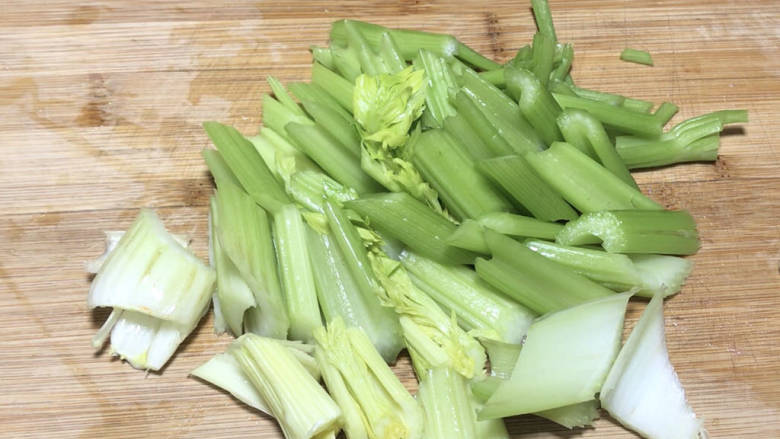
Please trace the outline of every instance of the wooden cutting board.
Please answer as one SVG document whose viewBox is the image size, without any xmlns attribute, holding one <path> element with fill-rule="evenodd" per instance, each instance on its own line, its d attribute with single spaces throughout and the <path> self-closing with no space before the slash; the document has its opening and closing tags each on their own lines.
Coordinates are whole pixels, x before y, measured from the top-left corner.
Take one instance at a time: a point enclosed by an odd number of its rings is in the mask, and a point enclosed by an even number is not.
<svg viewBox="0 0 780 439">
<path fill-rule="evenodd" d="M 204 320 L 162 373 L 145 374 L 90 348 L 90 338 L 107 314 L 85 307 L 89 280 L 83 264 L 103 251 L 102 230 L 125 229 L 142 206 L 155 208 L 172 231 L 192 235 L 195 252 L 206 257 L 206 204 L 212 187 L 199 152 L 210 145 L 199 126 L 204 120 L 220 120 L 253 135 L 260 120 L 260 96 L 269 90 L 263 77 L 273 74 L 285 82 L 309 80 L 311 44 L 326 44 L 329 22 L 345 17 L 376 21 L 386 25 L 449 32 L 486 55 L 503 62 L 531 38 L 535 26 L 526 2 L 406 1 L 348 1 L 232 2 L 230 7 L 216 8 L 214 2 L 98 1 L 82 5 L 66 0 L 9 0 L 0 17 L 0 436 L 11 438 L 185 438 L 282 437 L 273 421 L 248 409 L 217 389 L 187 376 L 189 371 L 226 346 L 231 338 L 213 334 L 211 317 Z M 669 353 L 692 404 L 713 437 L 780 437 L 780 226 L 780 61 L 780 3 L 773 1 L 591 1 L 551 2 L 560 40 L 572 42 L 576 49 L 574 76 L 580 85 L 656 101 L 671 100 L 682 107 L 674 121 L 717 109 L 748 108 L 751 122 L 743 128 L 727 130 L 717 162 L 672 167 L 635 174 L 645 192 L 669 208 L 688 208 L 697 219 L 704 247 L 694 258 L 695 269 L 682 293 L 667 302 L 665 311 Z M 528 415 L 508 421 L 514 437 L 634 437 L 608 418 L 597 421 L 596 428 L 572 433 Z M 625 46 L 651 51 L 655 68 L 620 62 L 618 55 Z M 410 389 L 416 386 L 405 356 L 395 368 Z M 644 304 L 632 303 L 626 326 L 632 327 Z"/>
</svg>

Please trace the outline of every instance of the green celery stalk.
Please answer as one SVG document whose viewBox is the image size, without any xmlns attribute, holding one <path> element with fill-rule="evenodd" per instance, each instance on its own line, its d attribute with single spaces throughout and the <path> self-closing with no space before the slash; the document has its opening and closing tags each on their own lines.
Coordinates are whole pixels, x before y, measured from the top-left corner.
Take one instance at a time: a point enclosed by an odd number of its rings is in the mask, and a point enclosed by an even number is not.
<svg viewBox="0 0 780 439">
<path fill-rule="evenodd" d="M 566 43 L 568 44 L 559 45 L 560 58 L 557 62 L 557 64 L 550 75 L 550 81 L 553 82 L 562 81 L 569 75 L 573 61 L 574 56 L 573 45 Z"/>
<path fill-rule="evenodd" d="M 302 171 L 314 171 L 321 172 L 321 169 L 302 152 L 295 147 L 286 139 L 268 127 L 262 127 L 259 135 L 247 138 L 252 144 L 265 163 L 269 166 L 271 173 L 286 187 L 289 183 L 292 174 Z"/>
<path fill-rule="evenodd" d="M 546 257 L 570 268 L 576 272 L 615 291 L 626 291 L 635 288 L 637 296 L 651 297 L 655 294 L 660 293 L 667 297 L 678 292 L 691 270 L 693 264 L 684 258 L 662 255 L 626 255 L 606 252 L 601 250 L 580 247 L 566 246 L 546 241 L 536 240 L 526 240 L 525 245 L 530 249 Z"/>
<path fill-rule="evenodd" d="M 510 210 L 511 206 L 501 193 L 496 190 L 483 175 L 476 170 L 474 163 L 465 151 L 463 145 L 444 130 L 432 129 L 417 136 L 411 148 L 411 161 L 420 172 L 425 180 L 435 189 L 449 211 L 459 218 L 473 218 L 489 212 Z"/>
<path fill-rule="evenodd" d="M 355 190 L 359 193 L 368 193 L 378 191 L 379 187 L 362 169 L 358 160 L 350 151 L 323 128 L 315 125 L 306 125 L 295 123 L 291 123 L 286 126 L 287 133 L 295 144 L 325 171 L 340 183 Z"/>
<path fill-rule="evenodd" d="M 455 110 L 450 103 L 450 98 L 457 88 L 457 84 L 454 76 L 446 60 L 429 51 L 421 50 L 418 56 L 414 61 L 415 69 L 425 71 L 425 85 L 424 90 L 426 97 L 426 111 L 430 116 L 427 125 L 434 128 L 440 128 L 446 118 L 455 114 Z"/>
<path fill-rule="evenodd" d="M 400 257 L 401 262 L 409 273 L 415 285 L 439 303 L 446 311 L 455 313 L 462 328 L 469 331 L 473 330 L 483 334 L 494 334 L 497 339 L 510 343 L 520 343 L 534 316 L 531 311 L 500 294 L 480 279 L 474 271 L 465 267 L 446 266 L 410 252 L 403 252 Z"/>
<path fill-rule="evenodd" d="M 503 68 L 499 69 L 480 72 L 479 75 L 484 80 L 497 87 L 505 87 L 504 69 Z"/>
<path fill-rule="evenodd" d="M 467 385 L 462 376 L 447 368 L 434 368 L 427 371 L 421 379 L 417 396 L 425 416 L 425 437 L 431 439 L 477 439 L 476 416 Z"/>
<path fill-rule="evenodd" d="M 325 328 L 320 328 L 315 332 L 316 346 L 315 357 L 322 372 L 326 385 L 346 415 L 345 431 L 348 438 L 375 437 L 390 437 L 418 439 L 423 437 L 423 414 L 417 401 L 411 396 L 372 345 L 368 337 L 358 328 L 347 328 L 340 319 L 336 319 Z"/>
<path fill-rule="evenodd" d="M 570 96 L 562 94 L 554 93 L 553 96 L 560 106 L 565 109 L 571 108 L 585 110 L 606 125 L 620 132 L 636 135 L 649 138 L 656 138 L 662 134 L 662 125 L 659 120 L 652 115 L 638 112 L 597 101 L 577 96 Z"/>
<path fill-rule="evenodd" d="M 639 190 L 629 185 L 576 148 L 566 143 L 556 142 L 548 149 L 538 153 L 525 155 L 525 158 L 534 170 L 567 201 L 580 211 L 585 213 L 603 210 L 618 209 L 633 209 L 654 210 L 663 209 L 660 205 L 642 194 Z"/>
<path fill-rule="evenodd" d="M 505 70 L 508 91 L 517 99 L 520 111 L 546 144 L 562 140 L 562 136 L 555 121 L 561 113 L 561 108 L 545 87 L 544 82 L 535 77 L 533 73 L 525 69 L 509 66 Z"/>
<path fill-rule="evenodd" d="M 382 59 L 377 56 L 369 46 L 355 22 L 351 20 L 344 20 L 343 24 L 347 39 L 347 44 L 350 49 L 354 50 L 360 63 L 361 71 L 366 74 L 373 76 L 383 73 L 387 73 L 384 66 Z"/>
<path fill-rule="evenodd" d="M 484 142 L 475 128 L 473 128 L 463 115 L 459 111 L 445 120 L 442 127 L 446 131 L 461 142 L 473 160 L 479 160 L 489 158 L 496 155 L 491 149 L 486 142 Z M 473 105 L 465 95 L 459 93 L 455 99 L 456 101 L 461 98 L 465 99 L 469 105 Z M 483 117 L 475 106 L 473 110 L 479 114 L 479 117 Z M 511 151 L 507 144 L 506 151 Z M 457 102 L 454 107 L 457 109 Z"/>
<path fill-rule="evenodd" d="M 476 270 L 480 278 L 538 314 L 542 314 L 567 308 L 596 298 L 614 295 L 612 291 L 578 274 L 566 267 L 537 254 L 515 240 L 490 230 L 485 230 L 485 238 L 492 255 L 492 260 L 477 259 Z"/>
<path fill-rule="evenodd" d="M 216 215 L 218 222 L 216 237 L 224 251 L 241 274 L 242 278 L 252 291 L 257 308 L 253 308 L 254 312 L 245 314 L 244 326 L 247 330 L 262 335 L 281 339 L 286 338 L 289 322 L 277 273 L 277 267 L 269 221 L 266 212 L 239 188 L 230 184 L 224 183 L 218 188 L 216 200 Z"/>
<path fill-rule="evenodd" d="M 291 201 L 280 184 L 275 178 L 262 158 L 257 152 L 251 143 L 234 128 L 215 122 L 205 122 L 203 126 L 209 137 L 217 148 L 225 162 L 238 180 L 243 188 L 252 198 L 256 202 L 264 208 L 272 212 Z"/>
<path fill-rule="evenodd" d="M 228 351 L 240 365 L 241 369 L 267 405 L 270 412 L 279 423 L 286 437 L 297 439 L 305 439 L 325 436 L 329 432 L 337 432 L 342 424 L 340 408 L 311 375 L 289 348 L 277 340 L 262 337 L 252 334 L 246 334 L 235 341 Z"/>
<path fill-rule="evenodd" d="M 564 226 L 556 223 L 541 221 L 534 218 L 503 212 L 494 212 L 482 216 L 475 220 L 467 220 L 461 223 L 457 230 L 446 240 L 451 245 L 484 254 L 490 254 L 484 236 L 484 229 L 487 228 L 505 235 L 520 237 L 531 237 L 554 240 L 556 235 Z"/>
<path fill-rule="evenodd" d="M 620 55 L 620 59 L 624 61 L 636 63 L 651 66 L 653 66 L 653 61 L 651 56 L 649 52 L 642 50 L 627 48 L 622 51 Z"/>
<path fill-rule="evenodd" d="M 542 411 L 593 400 L 606 378 L 613 360 L 618 353 L 622 332 L 625 309 L 631 292 L 599 298 L 543 317 L 531 326 L 510 378 L 502 383 L 490 397 L 479 414 L 479 419 L 488 419 Z"/>
<path fill-rule="evenodd" d="M 546 36 L 554 42 L 557 42 L 557 38 L 553 23 L 552 16 L 547 0 L 532 0 L 531 3 L 532 8 L 537 27 L 540 33 Z"/>
<path fill-rule="evenodd" d="M 295 104 L 300 113 L 292 110 L 287 106 L 273 97 L 267 94 L 263 94 L 262 99 L 262 121 L 264 126 L 270 128 L 283 135 L 285 134 L 284 128 L 288 123 L 313 124 L 313 121 Z"/>
<path fill-rule="evenodd" d="M 557 119 L 557 123 L 566 142 L 576 147 L 584 152 L 593 151 L 596 160 L 603 166 L 628 185 L 638 189 L 637 185 L 623 161 L 610 140 L 602 124 L 595 118 L 585 111 L 570 109 L 563 112 Z"/>
<path fill-rule="evenodd" d="M 545 88 L 548 84 L 549 78 L 553 68 L 553 61 L 555 53 L 555 49 L 556 43 L 555 39 L 541 32 L 538 32 L 534 35 L 532 44 L 531 67 L 530 69 Z M 508 85 L 509 79 L 508 71 L 504 71 Z"/>
<path fill-rule="evenodd" d="M 401 71 L 407 67 L 406 61 L 402 57 L 400 53 L 400 49 L 396 44 L 392 36 L 386 32 L 381 35 L 379 49 L 379 55 L 384 63 L 388 73 L 393 74 Z"/>
<path fill-rule="evenodd" d="M 331 45 L 331 50 L 333 62 L 335 68 L 333 70 L 336 72 L 349 82 L 353 83 L 356 77 L 362 73 L 360 58 L 356 48 L 352 46 Z"/>
<path fill-rule="evenodd" d="M 318 125 L 323 128 L 357 158 L 360 154 L 360 137 L 355 127 L 354 121 L 351 115 L 346 115 L 334 109 L 328 105 L 309 100 L 302 100 L 306 112 L 311 115 Z"/>
<path fill-rule="evenodd" d="M 201 153 L 214 180 L 215 184 L 219 185 L 220 181 L 226 181 L 240 187 L 240 183 L 227 164 L 219 151 L 210 149 L 203 149 Z"/>
<path fill-rule="evenodd" d="M 319 63 L 330 69 L 334 69 L 335 67 L 333 61 L 331 50 L 329 47 L 310 46 L 310 50 L 312 54 L 314 61 Z"/>
<path fill-rule="evenodd" d="M 645 437 L 656 438 L 676 437 L 683 438 L 698 438 L 707 436 L 701 421 L 697 419 L 691 407 L 687 404 L 681 383 L 670 362 L 664 337 L 663 298 L 660 294 L 653 297 L 635 326 L 612 366 L 600 392 L 601 405 L 620 423 Z"/>
<path fill-rule="evenodd" d="M 357 198 L 358 196 L 357 192 L 351 189 L 345 187 L 322 172 L 308 170 L 297 172 L 291 176 L 287 189 L 293 199 L 312 212 L 324 213 L 324 202 L 328 199 L 343 203 L 345 201 Z"/>
<path fill-rule="evenodd" d="M 592 425 L 593 421 L 599 417 L 599 402 L 594 399 L 592 400 L 555 408 L 536 412 L 534 414 L 549 420 L 570 429 L 586 427 Z"/>
<path fill-rule="evenodd" d="M 491 123 L 479 108 L 465 92 L 459 92 L 454 99 L 454 103 L 457 113 L 453 117 L 462 119 L 459 121 L 465 127 L 471 128 L 485 146 L 484 150 L 479 154 L 485 158 L 510 154 L 514 151 L 512 148 Z"/>
<path fill-rule="evenodd" d="M 700 246 L 695 222 L 687 211 L 669 211 L 613 210 L 585 214 L 578 219 L 567 224 L 556 238 L 556 242 L 563 245 L 580 245 L 593 242 L 594 237 L 600 238 L 602 247 L 609 253 L 641 253 L 687 255 L 695 253 Z"/>
<path fill-rule="evenodd" d="M 295 205 L 290 204 L 281 208 L 274 216 L 273 234 L 283 292 L 290 322 L 289 336 L 296 340 L 311 341 L 313 330 L 322 325 L 313 273 L 308 250 L 311 244 L 307 242 L 307 227 L 304 223 L 299 210 Z"/>
<path fill-rule="evenodd" d="M 554 221 L 562 219 L 570 220 L 576 218 L 577 214 L 571 206 L 554 190 L 552 186 L 545 182 L 529 163 L 529 159 L 533 154 L 525 156 L 513 155 L 478 161 L 477 169 L 505 190 L 517 204 L 527 210 L 535 217 L 543 221 Z"/>
<path fill-rule="evenodd" d="M 484 238 L 484 227 L 478 221 L 470 219 L 465 219 L 458 227 L 446 240 L 449 245 L 485 255 L 490 253 Z"/>
<path fill-rule="evenodd" d="M 351 112 L 344 108 L 335 98 L 319 85 L 312 83 L 294 82 L 288 84 L 288 88 L 299 101 L 304 102 L 304 101 L 315 102 L 320 105 L 326 105 L 333 110 L 339 112 L 343 117 L 348 118 L 351 116 Z"/>
<path fill-rule="evenodd" d="M 254 387 L 241 369 L 240 365 L 232 355 L 228 353 L 219 353 L 192 371 L 190 375 L 201 379 L 227 391 L 237 399 L 245 404 L 266 414 L 270 414 L 270 410 L 260 394 Z"/>
<path fill-rule="evenodd" d="M 654 117 L 656 117 L 662 125 L 666 125 L 671 119 L 679 110 L 678 106 L 670 102 L 663 102 L 653 114 Z"/>
<path fill-rule="evenodd" d="M 449 221 L 406 193 L 386 193 L 382 194 L 365 195 L 358 199 L 345 202 L 345 207 L 353 210 L 362 216 L 368 219 L 371 224 L 381 231 L 399 240 L 410 249 L 423 256 L 427 257 L 444 264 L 453 265 L 471 263 L 475 257 L 473 253 L 449 246 L 446 242 L 446 238 L 454 232 L 456 226 Z"/>
<path fill-rule="evenodd" d="M 329 324 L 338 318 L 342 319 L 348 327 L 359 327 L 364 331 L 383 358 L 389 363 L 393 361 L 403 347 L 400 327 L 397 316 L 392 308 L 381 305 L 378 297 L 372 289 L 367 295 L 357 284 L 343 255 L 332 234 L 321 234 L 309 229 L 310 255 L 312 262 L 319 301 L 325 320 Z"/>
<path fill-rule="evenodd" d="M 627 98 L 621 95 L 573 86 L 570 86 L 570 90 L 575 94 L 564 93 L 570 96 L 576 96 L 584 99 L 596 101 L 618 107 L 623 106 Z"/>
<path fill-rule="evenodd" d="M 543 149 L 544 143 L 536 132 L 515 107 L 516 115 L 512 120 L 506 119 L 490 111 L 490 108 L 480 96 L 471 93 L 470 90 L 464 87 L 463 90 L 475 104 L 493 128 L 506 142 L 514 153 L 519 154 L 536 151 Z"/>
<path fill-rule="evenodd" d="M 345 109 L 352 112 L 353 83 L 319 63 L 315 62 L 312 66 L 312 83 L 320 87 L 330 95 Z"/>
<path fill-rule="evenodd" d="M 272 76 L 267 76 L 266 79 L 274 94 L 276 100 L 292 113 L 301 116 L 305 116 L 304 112 L 296 102 L 292 98 L 282 83 L 276 78 Z"/>
</svg>

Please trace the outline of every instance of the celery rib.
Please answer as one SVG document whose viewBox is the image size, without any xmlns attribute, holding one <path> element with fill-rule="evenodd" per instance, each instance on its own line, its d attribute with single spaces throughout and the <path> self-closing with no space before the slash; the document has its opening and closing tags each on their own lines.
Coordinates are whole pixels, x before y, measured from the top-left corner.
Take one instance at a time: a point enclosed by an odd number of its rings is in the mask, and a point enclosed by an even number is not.
<svg viewBox="0 0 780 439">
<path fill-rule="evenodd" d="M 639 50 L 630 48 L 626 48 L 621 52 L 620 57 L 621 60 L 645 65 L 649 66 L 653 66 L 653 61 L 651 56 L 649 52 L 643 50 Z"/>
<path fill-rule="evenodd" d="M 651 138 L 656 138 L 661 135 L 662 129 L 662 125 L 659 120 L 652 115 L 632 111 L 628 109 L 581 97 L 554 93 L 553 95 L 560 106 L 565 109 L 571 108 L 585 110 L 605 124 L 619 131 L 644 137 Z"/>
</svg>

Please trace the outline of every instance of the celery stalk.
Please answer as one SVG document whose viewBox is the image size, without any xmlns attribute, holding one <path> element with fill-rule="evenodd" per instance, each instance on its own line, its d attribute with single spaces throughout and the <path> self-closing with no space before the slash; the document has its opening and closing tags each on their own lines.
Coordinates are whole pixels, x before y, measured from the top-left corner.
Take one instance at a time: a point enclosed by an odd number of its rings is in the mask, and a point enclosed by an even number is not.
<svg viewBox="0 0 780 439">
<path fill-rule="evenodd" d="M 221 154 L 225 162 L 246 191 L 255 201 L 269 211 L 273 212 L 290 201 L 284 190 L 275 178 L 262 158 L 257 152 L 251 143 L 234 128 L 214 122 L 205 122 L 203 125 L 206 132 Z"/>
<path fill-rule="evenodd" d="M 627 48 L 622 51 L 620 55 L 620 59 L 624 61 L 636 63 L 651 66 L 653 66 L 653 61 L 651 56 L 649 52 L 641 50 Z"/>
<path fill-rule="evenodd" d="M 310 100 L 302 100 L 305 110 L 310 114 L 317 124 L 323 128 L 357 157 L 360 155 L 360 137 L 356 129 L 351 115 L 342 113 L 334 109 L 329 105 Z"/>
<path fill-rule="evenodd" d="M 294 355 L 279 341 L 262 337 L 252 334 L 245 334 L 234 343 L 228 351 L 240 365 L 241 369 L 260 395 L 272 414 L 279 423 L 286 437 L 293 439 L 306 439 L 316 437 L 331 431 L 335 433 L 341 426 L 341 411 L 337 405 Z"/>
<path fill-rule="evenodd" d="M 465 151 L 460 142 L 445 131 L 438 129 L 431 129 L 419 135 L 411 147 L 411 161 L 437 192 L 449 211 L 459 218 L 473 218 L 489 212 L 510 210 L 511 206 L 504 196 L 493 187 L 486 178 L 477 171 L 474 163 Z"/>
<path fill-rule="evenodd" d="M 508 91 L 517 99 L 520 111 L 546 144 L 562 140 L 562 135 L 555 121 L 561 112 L 561 108 L 545 87 L 543 82 L 531 72 L 524 69 L 510 66 L 504 69 Z"/>
<path fill-rule="evenodd" d="M 557 39 L 549 6 L 547 0 L 532 0 L 531 3 L 532 9 L 538 30 L 549 38 L 555 42 Z"/>
<path fill-rule="evenodd" d="M 296 102 L 292 98 L 281 82 L 276 78 L 272 76 L 267 76 L 266 80 L 271 88 L 277 101 L 280 103 L 292 113 L 301 116 L 305 116 L 304 112 Z"/>
<path fill-rule="evenodd" d="M 577 96 L 571 96 L 555 93 L 553 95 L 555 99 L 562 108 L 567 109 L 571 108 L 585 110 L 606 125 L 621 132 L 649 138 L 657 138 L 662 133 L 662 125 L 659 120 L 652 115 L 642 113 L 590 99 Z"/>
<path fill-rule="evenodd" d="M 463 378 L 452 370 L 445 368 L 436 368 L 428 370 L 421 380 L 417 396 L 425 416 L 425 437 L 431 439 L 477 439 L 476 417 L 467 386 Z"/>
<path fill-rule="evenodd" d="M 446 118 L 455 114 L 455 110 L 450 103 L 450 98 L 457 89 L 457 85 L 454 75 L 449 66 L 446 60 L 429 51 L 421 50 L 418 56 L 414 61 L 414 68 L 425 72 L 425 84 L 424 91 L 426 98 L 426 111 L 430 116 L 427 126 L 435 128 L 440 128 Z"/>
<path fill-rule="evenodd" d="M 613 360 L 618 352 L 622 331 L 624 315 L 630 292 L 596 299 L 543 317 L 531 326 L 510 378 L 501 384 L 485 404 L 478 416 L 481 420 L 547 410 L 592 400 L 603 384 Z"/>
<path fill-rule="evenodd" d="M 219 184 L 220 181 L 227 181 L 239 187 L 241 184 L 230 169 L 219 151 L 211 149 L 203 149 L 201 153 L 213 178 L 215 184 Z"/>
<path fill-rule="evenodd" d="M 252 144 L 260 155 L 275 177 L 286 186 L 289 185 L 292 174 L 303 171 L 316 171 L 321 172 L 320 168 L 300 150 L 279 134 L 270 128 L 266 127 L 262 127 L 259 135 L 247 138 Z"/>
<path fill-rule="evenodd" d="M 368 75 L 373 76 L 383 73 L 387 73 L 384 66 L 382 59 L 377 56 L 369 46 L 355 22 L 351 20 L 344 20 L 343 25 L 346 32 L 347 40 L 347 44 L 350 49 L 354 50 L 360 63 L 361 71 Z"/>
<path fill-rule="evenodd" d="M 445 241 L 452 246 L 484 255 L 490 253 L 484 238 L 484 227 L 478 221 L 470 219 L 465 219 L 458 227 Z"/>
<path fill-rule="evenodd" d="M 543 221 L 553 221 L 563 219 L 570 220 L 576 218 L 577 214 L 571 206 L 554 190 L 552 186 L 545 182 L 529 162 L 529 158 L 534 154 L 530 154 L 525 157 L 517 155 L 513 155 L 484 160 L 477 163 L 477 169 L 500 186 L 521 206 L 526 209 L 535 217 Z"/>
<path fill-rule="evenodd" d="M 329 68 L 334 68 L 332 55 L 331 50 L 329 47 L 310 46 L 310 50 L 312 54 L 314 61 L 318 62 L 323 65 Z"/>
<path fill-rule="evenodd" d="M 356 77 L 362 73 L 362 68 L 360 58 L 356 48 L 347 44 L 346 46 L 334 45 L 330 45 L 334 68 L 332 69 L 340 75 L 350 83 L 353 83 Z"/>
<path fill-rule="evenodd" d="M 303 101 L 315 102 L 320 105 L 324 105 L 337 112 L 344 117 L 348 119 L 351 115 L 351 112 L 344 108 L 335 98 L 319 85 L 312 83 L 295 82 L 287 84 L 289 89 L 302 103 Z"/>
<path fill-rule="evenodd" d="M 687 211 L 661 211 L 616 210 L 589 213 L 567 224 L 555 239 L 558 243 L 564 245 L 580 245 L 593 242 L 594 237 L 600 238 L 602 247 L 610 253 L 643 253 L 685 255 L 696 253 L 700 245 L 695 222 Z"/>
<path fill-rule="evenodd" d="M 558 63 L 554 68 L 550 75 L 550 81 L 563 81 L 570 73 L 571 68 L 574 56 L 573 46 L 567 43 L 563 45 L 559 45 L 560 59 L 556 61 Z"/>
<path fill-rule="evenodd" d="M 264 413 L 270 414 L 270 410 L 260 394 L 252 384 L 242 370 L 240 365 L 234 357 L 229 353 L 219 353 L 192 371 L 190 375 L 194 376 L 210 383 L 227 391 L 237 399 L 243 403 Z"/>
<path fill-rule="evenodd" d="M 663 209 L 660 205 L 647 197 L 634 187 L 627 184 L 608 170 L 576 148 L 566 143 L 556 142 L 547 150 L 538 153 L 525 155 L 525 158 L 534 170 L 567 201 L 580 211 L 585 213 L 603 210 L 620 209 L 633 209 L 654 210 Z"/>
<path fill-rule="evenodd" d="M 643 313 L 617 357 L 601 389 L 600 396 L 603 407 L 616 419 L 629 428 L 648 438 L 665 438 L 676 437 L 693 439 L 706 436 L 706 432 L 686 401 L 682 386 L 669 360 L 664 335 L 663 298 L 660 294 L 654 296 Z"/>
<path fill-rule="evenodd" d="M 287 189 L 292 198 L 306 208 L 314 212 L 324 213 L 324 205 L 326 198 L 341 203 L 358 197 L 357 192 L 344 186 L 323 173 L 318 171 L 303 171 L 294 173 L 291 177 Z"/>
<path fill-rule="evenodd" d="M 312 83 L 320 87 L 330 95 L 345 109 L 352 112 L 353 84 L 328 68 L 316 62 L 312 65 Z"/>
<path fill-rule="evenodd" d="M 593 421 L 599 417 L 599 402 L 594 399 L 592 400 L 561 407 L 540 411 L 533 414 L 547 419 L 565 427 L 571 429 L 578 427 L 584 427 L 592 425 Z"/>
<path fill-rule="evenodd" d="M 304 223 L 299 210 L 295 205 L 290 204 L 283 207 L 274 215 L 273 235 L 285 301 L 290 322 L 289 335 L 292 339 L 307 341 L 311 340 L 313 330 L 322 325 L 317 298 L 317 294 L 308 250 L 310 245 L 307 241 L 307 227 Z"/>
<path fill-rule="evenodd" d="M 543 86 L 546 86 L 553 68 L 553 61 L 555 53 L 556 40 L 542 32 L 538 32 L 534 35 L 532 45 L 531 64 L 530 69 L 539 80 Z M 509 84 L 508 70 L 505 70 L 505 76 Z"/>
<path fill-rule="evenodd" d="M 461 142 L 473 160 L 479 160 L 489 158 L 495 155 L 491 150 L 487 143 L 483 141 L 476 129 L 472 127 L 460 112 L 455 112 L 457 113 L 444 120 L 443 129 Z M 456 95 L 456 103 L 459 98 L 464 98 L 469 104 L 473 105 L 466 96 L 460 93 Z M 478 108 L 474 107 L 474 112 L 479 112 Z M 509 148 L 507 144 L 507 152 Z M 455 106 L 457 109 L 457 102 Z"/>
<path fill-rule="evenodd" d="M 373 226 L 404 243 L 408 248 L 423 256 L 433 259 L 440 263 L 452 265 L 468 263 L 472 262 L 475 254 L 449 246 L 445 239 L 455 231 L 455 225 L 406 193 L 392 193 L 368 195 L 345 203 L 345 207 L 352 209 L 362 216 L 367 218 Z"/>
<path fill-rule="evenodd" d="M 486 241 L 493 256 L 492 260 L 477 259 L 476 268 L 480 277 L 493 286 L 539 314 L 560 310 L 596 298 L 613 295 L 613 292 L 589 280 L 566 267 L 535 253 L 520 243 L 510 238 L 490 230 L 485 230 Z"/>
<path fill-rule="evenodd" d="M 337 318 L 328 324 L 327 328 L 321 328 L 314 332 L 317 345 L 315 357 L 323 373 L 323 377 L 328 388 L 346 416 L 345 431 L 348 439 L 372 437 L 412 439 L 421 438 L 423 434 L 423 416 L 417 401 L 411 396 L 374 348 L 366 335 L 359 328 L 346 328 L 341 320 Z"/>
<path fill-rule="evenodd" d="M 407 67 L 406 61 L 402 57 L 400 53 L 400 49 L 396 44 L 392 36 L 386 32 L 382 34 L 380 41 L 379 55 L 382 59 L 388 72 L 389 73 L 393 74 L 401 71 Z"/>
<path fill-rule="evenodd" d="M 401 262 L 409 273 L 415 285 L 435 300 L 448 312 L 455 313 L 462 328 L 469 331 L 474 330 L 481 334 L 493 334 L 497 339 L 512 343 L 520 343 L 527 329 L 534 317 L 534 313 L 497 292 L 481 280 L 474 271 L 465 267 L 446 266 L 410 252 L 403 252 L 400 257 Z"/>
<path fill-rule="evenodd" d="M 263 108 L 262 119 L 263 125 L 270 128 L 283 135 L 286 135 L 284 128 L 287 124 L 292 122 L 310 125 L 314 122 L 293 102 L 297 111 L 291 109 L 283 103 L 267 94 L 262 95 L 262 110 Z"/>
<path fill-rule="evenodd" d="M 490 122 L 479 108 L 467 94 L 463 92 L 458 92 L 454 100 L 454 103 L 457 113 L 450 118 L 459 118 L 459 122 L 472 129 L 476 135 L 485 146 L 484 151 L 479 154 L 484 158 L 489 158 L 494 156 L 511 154 L 513 149 Z M 455 121 L 449 125 L 451 126 L 455 125 Z M 447 130 L 452 131 L 453 127 Z M 444 123 L 446 125 L 449 119 Z"/>
<path fill-rule="evenodd" d="M 664 125 L 670 121 L 673 116 L 677 113 L 679 109 L 678 106 L 670 102 L 663 102 L 653 114 L 660 122 Z"/>
<path fill-rule="evenodd" d="M 482 216 L 475 220 L 465 220 L 458 228 L 446 241 L 451 245 L 484 254 L 488 254 L 489 250 L 484 238 L 484 229 L 487 228 L 505 235 L 520 237 L 530 237 L 554 240 L 556 235 L 564 226 L 556 223 L 541 221 L 534 218 L 503 212 L 494 212 Z"/>
</svg>

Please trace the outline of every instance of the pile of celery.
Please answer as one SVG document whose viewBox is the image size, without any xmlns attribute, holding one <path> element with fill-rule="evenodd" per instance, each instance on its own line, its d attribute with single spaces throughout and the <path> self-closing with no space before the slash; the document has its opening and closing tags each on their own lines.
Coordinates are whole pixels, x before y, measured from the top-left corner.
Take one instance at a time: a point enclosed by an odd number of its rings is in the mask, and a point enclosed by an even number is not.
<svg viewBox="0 0 780 439">
<path fill-rule="evenodd" d="M 679 292 L 692 267 L 682 256 L 694 254 L 700 245 L 695 223 L 688 212 L 667 210 L 640 191 L 629 169 L 716 159 L 721 129 L 727 124 L 747 121 L 745 110 L 719 111 L 690 119 L 664 130 L 678 107 L 582 88 L 571 79 L 572 44 L 558 42 L 546 0 L 531 0 L 539 32 L 504 65 L 489 60 L 451 36 L 342 20 L 332 24 L 329 47 L 313 47 L 312 81 L 283 84 L 269 76 L 271 94 L 263 95 L 263 125 L 256 136 L 246 137 L 233 128 L 212 121 L 203 124 L 216 149 L 202 152 L 216 185 L 209 212 L 210 268 L 200 263 L 146 211 L 103 261 L 98 261 L 89 304 L 115 308 L 94 342 L 99 346 L 110 336 L 113 350 L 139 368 L 159 369 L 205 311 L 205 298 L 212 295 L 216 330 L 239 337 L 231 346 L 192 373 L 226 390 L 243 402 L 276 418 L 287 438 L 334 438 L 343 430 L 347 438 L 508 438 L 502 417 L 533 413 L 570 428 L 591 425 L 602 407 L 625 426 L 649 438 L 693 438 L 705 433 L 688 404 L 665 350 L 662 308 L 664 298 Z M 415 399 L 388 368 L 403 348 L 408 351 L 420 384 Z M 632 296 L 652 298 L 628 340 L 621 345 L 625 307 Z"/>
</svg>

